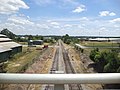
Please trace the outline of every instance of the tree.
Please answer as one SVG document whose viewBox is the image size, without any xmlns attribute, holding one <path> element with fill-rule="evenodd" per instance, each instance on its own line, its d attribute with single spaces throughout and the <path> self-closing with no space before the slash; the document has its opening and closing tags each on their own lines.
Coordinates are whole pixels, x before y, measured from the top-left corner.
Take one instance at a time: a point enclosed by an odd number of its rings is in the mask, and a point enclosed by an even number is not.
<svg viewBox="0 0 120 90">
<path fill-rule="evenodd" d="M 20 42 L 22 40 L 20 39 L 22 38 L 18 37 L 17 36 L 16 41 Z"/>
<path fill-rule="evenodd" d="M 73 43 L 79 43 L 81 41 L 79 39 L 75 38 L 72 39 Z"/>
<path fill-rule="evenodd" d="M 1 32 L 1 34 L 4 34 L 5 35 L 9 38 L 14 40 L 16 36 L 14 33 L 10 31 L 6 28 L 7 29 L 3 29 Z"/>
<path fill-rule="evenodd" d="M 70 36 L 67 34 L 66 35 L 62 37 L 63 42 L 67 44 L 70 44 L 71 40 Z"/>
<path fill-rule="evenodd" d="M 110 63 L 108 63 L 108 64 L 104 66 L 104 72 L 111 72 Z"/>
<path fill-rule="evenodd" d="M 43 36 L 42 36 L 37 35 L 32 38 L 35 40 L 43 40 Z"/>
<path fill-rule="evenodd" d="M 97 63 L 99 63 L 102 57 L 101 58 L 101 53 L 100 52 L 96 52 L 94 57 L 94 61 Z"/>
<path fill-rule="evenodd" d="M 89 56 L 91 60 L 93 60 L 95 63 L 95 56 L 99 51 L 99 49 L 97 48 L 91 51 Z"/>
<path fill-rule="evenodd" d="M 117 72 L 117 70 L 120 70 L 118 69 L 120 64 L 119 65 L 120 59 L 119 61 L 118 54 L 115 52 L 109 52 L 108 56 L 107 54 L 107 59 L 108 63 L 104 68 L 104 72 Z"/>
<path fill-rule="evenodd" d="M 96 67 L 98 72 L 119 72 L 120 70 L 119 68 L 120 64 L 120 59 L 118 57 L 118 52 L 114 51 L 116 50 L 110 50 L 109 52 L 103 51 L 105 52 L 100 52 L 99 50 L 95 49 L 91 51 L 90 55 L 90 59 L 94 61 L 96 63 Z"/>
<path fill-rule="evenodd" d="M 28 40 L 32 40 L 33 38 L 32 34 L 31 36 L 30 34 L 28 37 Z"/>
</svg>

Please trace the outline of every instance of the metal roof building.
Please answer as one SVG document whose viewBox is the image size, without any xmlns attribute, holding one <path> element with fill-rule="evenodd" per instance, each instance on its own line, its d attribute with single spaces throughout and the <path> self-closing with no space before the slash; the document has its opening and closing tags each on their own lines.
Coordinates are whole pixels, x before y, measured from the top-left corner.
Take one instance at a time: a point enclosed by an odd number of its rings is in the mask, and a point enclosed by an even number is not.
<svg viewBox="0 0 120 90">
<path fill-rule="evenodd" d="M 0 46 L 2 46 L 6 48 L 12 48 L 21 46 L 21 45 L 15 42 L 2 42 L 1 44 L 0 42 Z"/>
<path fill-rule="evenodd" d="M 29 40 L 28 43 L 28 45 L 42 45 L 43 44 L 43 40 Z"/>
<path fill-rule="evenodd" d="M 0 38 L 0 42 L 2 42 L 13 41 L 11 39 L 7 38 Z"/>
<path fill-rule="evenodd" d="M 11 51 L 13 49 L 7 48 L 6 48 L 0 45 L 0 53 L 8 51 Z"/>
<path fill-rule="evenodd" d="M 14 42 L 10 39 L 8 38 L 4 35 L 0 34 L 0 63 L 5 61 L 9 59 L 11 56 L 12 55 L 16 54 L 17 53 L 22 51 L 22 45 L 18 44 L 19 43 Z"/>
<path fill-rule="evenodd" d="M 120 42 L 120 38 L 90 38 L 89 41 L 101 41 L 102 42 L 107 41 L 116 42 Z"/>
<path fill-rule="evenodd" d="M 4 38 L 8 36 L 1 34 L 0 33 L 0 37 L 4 37 Z"/>
</svg>

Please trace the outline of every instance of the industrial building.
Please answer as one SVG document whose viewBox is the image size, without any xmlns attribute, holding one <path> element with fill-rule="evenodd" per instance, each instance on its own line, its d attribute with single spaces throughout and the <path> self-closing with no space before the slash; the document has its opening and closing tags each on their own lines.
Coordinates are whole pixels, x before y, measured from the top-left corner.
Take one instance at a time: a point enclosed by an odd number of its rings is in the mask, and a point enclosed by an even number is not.
<svg viewBox="0 0 120 90">
<path fill-rule="evenodd" d="M 42 45 L 43 44 L 43 40 L 29 40 L 28 43 L 28 45 Z"/>
<path fill-rule="evenodd" d="M 13 55 L 22 51 L 22 45 L 18 44 L 19 43 L 14 42 L 10 39 L 8 38 L 4 35 L 0 34 L 0 63 L 6 61 L 7 60 Z"/>
<path fill-rule="evenodd" d="M 119 43 L 120 42 L 120 38 L 89 38 L 88 41 L 90 41 L 95 42 L 93 41 L 97 42 L 95 41 L 102 42 L 114 42 Z"/>
</svg>

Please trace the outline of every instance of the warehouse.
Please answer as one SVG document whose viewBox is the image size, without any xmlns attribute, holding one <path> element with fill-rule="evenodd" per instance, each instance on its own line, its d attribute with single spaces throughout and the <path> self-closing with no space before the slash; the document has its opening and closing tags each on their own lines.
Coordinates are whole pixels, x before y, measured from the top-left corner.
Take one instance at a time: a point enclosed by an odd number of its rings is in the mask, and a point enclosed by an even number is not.
<svg viewBox="0 0 120 90">
<path fill-rule="evenodd" d="M 0 63 L 5 61 L 10 58 L 10 56 L 12 49 L 8 49 L 1 46 L 0 47 Z"/>
<path fill-rule="evenodd" d="M 11 56 L 12 55 L 13 55 L 22 51 L 22 46 L 21 45 L 17 43 L 12 41 L 12 40 L 8 38 L 4 35 L 0 34 L 0 63 L 5 61 L 9 59 Z"/>
<path fill-rule="evenodd" d="M 6 35 L 0 34 L 0 38 L 7 38 L 7 36 Z"/>
<path fill-rule="evenodd" d="M 43 40 L 29 40 L 28 45 L 42 45 L 43 44 Z"/>
<path fill-rule="evenodd" d="M 22 51 L 22 46 L 19 44 L 15 42 L 2 42 L 4 43 L 0 43 L 0 46 L 2 46 L 9 49 L 12 49 L 12 53 L 13 55 Z"/>
<path fill-rule="evenodd" d="M 0 38 L 0 42 L 8 42 L 13 41 L 11 39 L 7 38 Z"/>
<path fill-rule="evenodd" d="M 89 41 L 94 42 L 120 42 L 120 38 L 90 38 Z"/>
</svg>

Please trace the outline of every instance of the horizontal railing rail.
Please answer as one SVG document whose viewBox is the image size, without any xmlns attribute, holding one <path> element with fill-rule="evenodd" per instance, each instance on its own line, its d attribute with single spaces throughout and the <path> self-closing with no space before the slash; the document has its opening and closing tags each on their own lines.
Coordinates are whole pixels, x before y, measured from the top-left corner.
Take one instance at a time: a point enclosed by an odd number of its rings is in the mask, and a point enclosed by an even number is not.
<svg viewBox="0 0 120 90">
<path fill-rule="evenodd" d="M 21 74 L 13 73 L 15 74 L 9 73 L 0 73 L 0 83 L 2 84 L 6 84 L 4 83 L 9 84 L 70 84 L 74 83 L 78 84 L 76 83 L 85 84 L 107 84 L 116 83 L 120 83 L 120 73 L 104 73 L 88 74 Z"/>
</svg>

